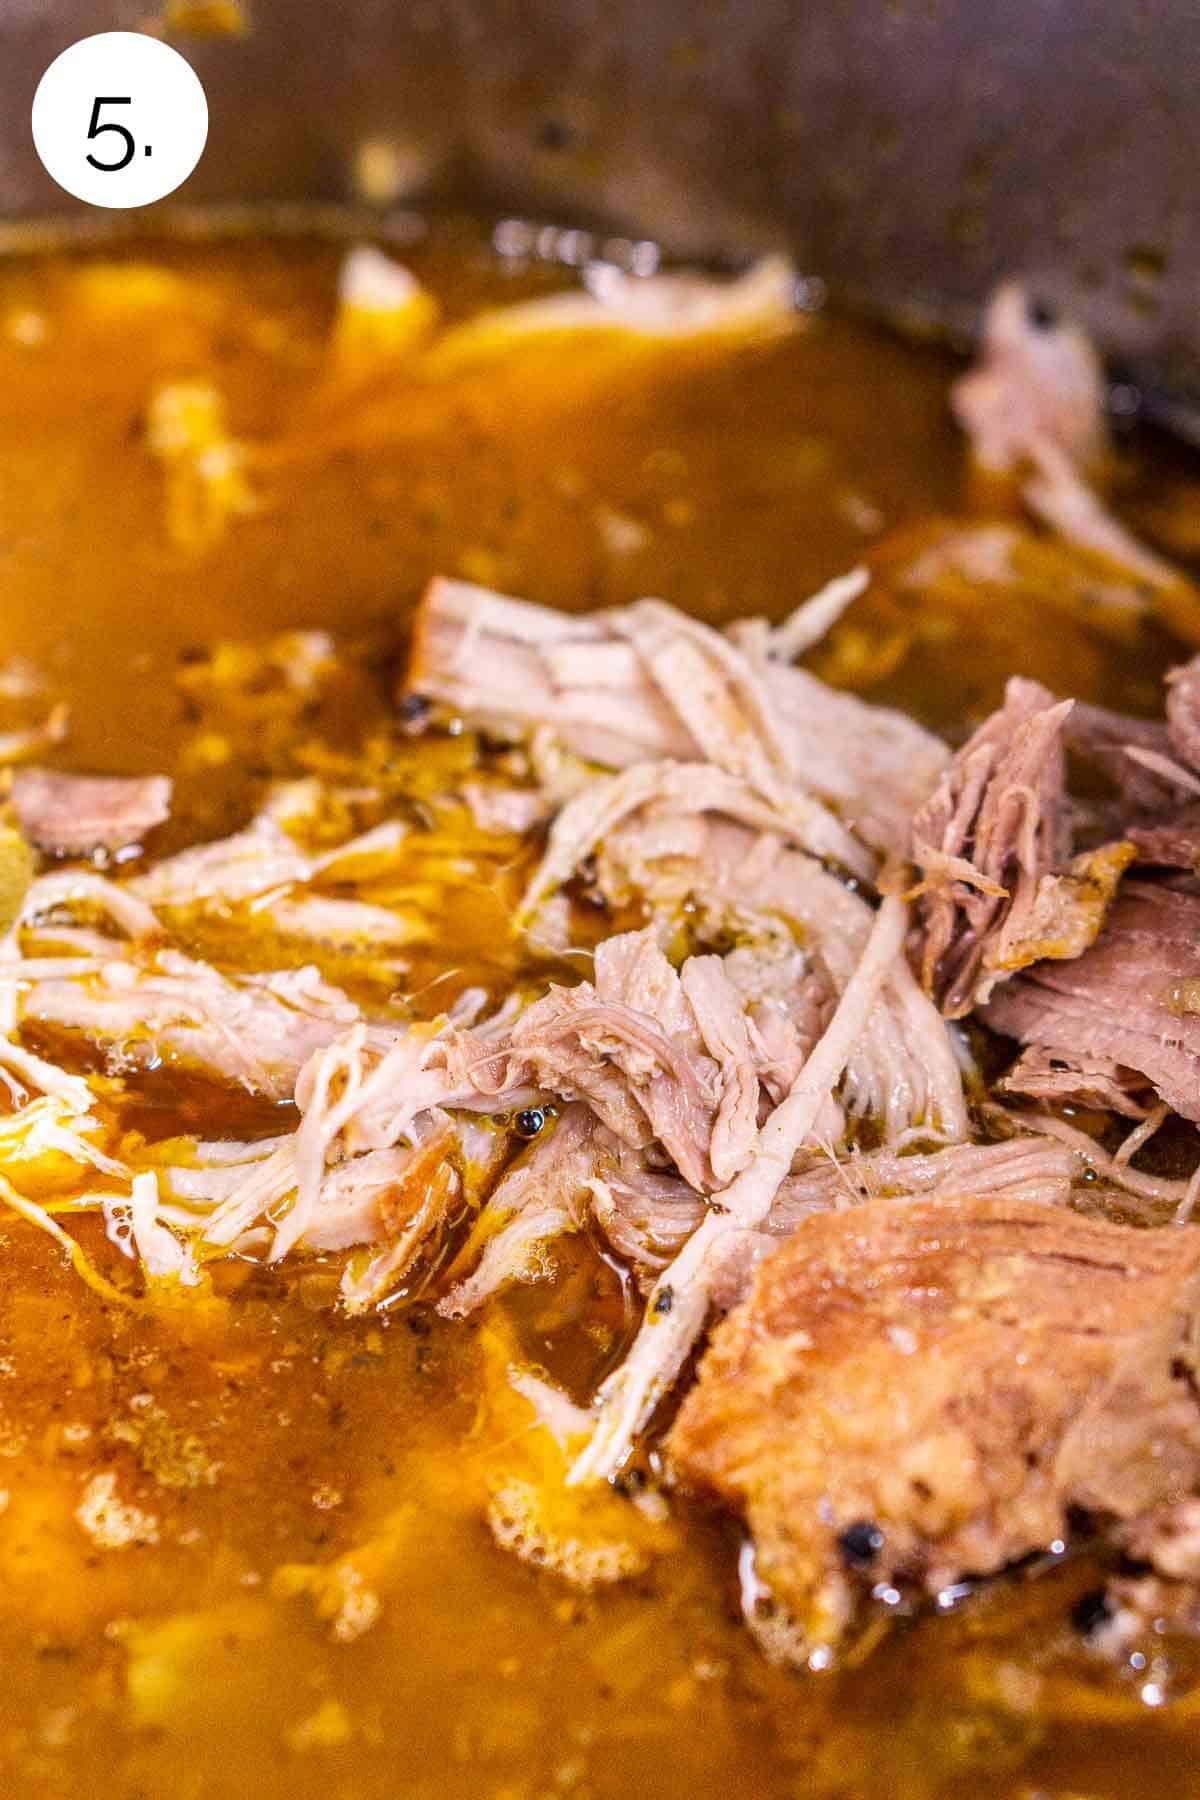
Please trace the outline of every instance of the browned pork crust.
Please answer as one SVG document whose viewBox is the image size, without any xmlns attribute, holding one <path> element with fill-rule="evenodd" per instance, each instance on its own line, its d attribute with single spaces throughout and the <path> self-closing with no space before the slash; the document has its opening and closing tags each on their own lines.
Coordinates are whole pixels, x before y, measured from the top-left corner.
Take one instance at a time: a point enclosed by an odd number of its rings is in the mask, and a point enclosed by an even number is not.
<svg viewBox="0 0 1200 1800">
<path fill-rule="evenodd" d="M 1002 1197 L 875 1200 L 844 1213 L 810 1217 L 760 1268 L 748 1299 L 720 1325 L 668 1441 L 677 1477 L 722 1499 L 744 1516 L 756 1542 L 758 1578 L 794 1619 L 804 1645 L 832 1642 L 846 1629 L 862 1597 L 908 1588 L 935 1593 L 965 1575 L 987 1574 L 1067 1537 L 1078 1512 L 1127 1521 L 1177 1500 L 1200 1482 L 1200 1406 L 1197 1399 L 1200 1232 L 1174 1229 L 1133 1231 L 1050 1206 Z"/>
</svg>

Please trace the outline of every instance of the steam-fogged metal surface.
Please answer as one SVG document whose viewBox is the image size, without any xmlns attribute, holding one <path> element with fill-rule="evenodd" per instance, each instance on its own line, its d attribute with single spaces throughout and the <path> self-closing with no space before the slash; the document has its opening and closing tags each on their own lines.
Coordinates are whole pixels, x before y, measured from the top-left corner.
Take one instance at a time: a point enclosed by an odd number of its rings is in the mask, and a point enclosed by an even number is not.
<svg viewBox="0 0 1200 1800">
<path fill-rule="evenodd" d="M 1200 214 L 1192 195 L 1200 154 L 1200 10 L 1185 0 L 1007 0 L 1003 7 L 970 0 L 395 0 L 248 0 L 249 33 L 230 40 L 176 39 L 203 76 L 211 107 L 210 145 L 187 200 L 341 198 L 363 190 L 381 201 L 467 195 L 652 237 L 683 253 L 784 242 L 840 296 L 892 313 L 968 330 L 989 283 L 1012 270 L 1083 314 L 1110 348 L 1177 394 L 1200 393 Z M 154 4 L 13 0 L 0 10 L 5 105 L 0 111 L 0 212 L 47 211 L 64 201 L 33 155 L 27 111 L 41 69 L 74 37 L 105 28 L 159 29 Z"/>
</svg>

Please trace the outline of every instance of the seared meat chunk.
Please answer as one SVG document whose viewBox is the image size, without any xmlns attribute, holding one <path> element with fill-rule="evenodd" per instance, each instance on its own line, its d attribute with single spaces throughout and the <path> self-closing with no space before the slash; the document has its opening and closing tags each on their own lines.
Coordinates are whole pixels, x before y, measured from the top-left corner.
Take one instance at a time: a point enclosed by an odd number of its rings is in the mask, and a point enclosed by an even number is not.
<svg viewBox="0 0 1200 1800">
<path fill-rule="evenodd" d="M 1195 1384 L 1200 1355 L 1200 1231 L 1131 1229 L 1081 1217 L 1065 1209 L 1001 1197 L 882 1200 L 809 1219 L 760 1267 L 748 1299 L 720 1325 L 668 1441 L 676 1477 L 721 1499 L 743 1514 L 755 1541 L 758 1580 L 793 1620 L 802 1654 L 841 1637 L 868 1592 L 910 1588 L 934 1594 L 964 1575 L 984 1575 L 1067 1537 L 1080 1510 L 1101 1520 L 1133 1520 L 1177 1502 L 1200 1482 L 1200 1413 Z"/>
</svg>

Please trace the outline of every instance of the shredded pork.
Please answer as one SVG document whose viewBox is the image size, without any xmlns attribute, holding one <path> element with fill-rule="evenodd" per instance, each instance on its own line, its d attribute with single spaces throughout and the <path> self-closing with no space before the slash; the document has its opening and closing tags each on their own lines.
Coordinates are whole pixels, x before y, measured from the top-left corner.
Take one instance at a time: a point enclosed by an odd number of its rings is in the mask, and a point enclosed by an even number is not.
<svg viewBox="0 0 1200 1800">
<path fill-rule="evenodd" d="M 1066 1535 L 1084 1512 L 1172 1579 L 1194 1579 L 1200 1460 L 1195 1390 L 1198 1251 L 1192 1230 L 1136 1231 L 1103 1215 L 1192 1218 L 1200 1179 L 1134 1166 L 1170 1119 L 1200 1122 L 1200 662 L 1174 671 L 1160 721 L 1078 705 L 1021 676 L 957 752 L 914 721 L 798 669 L 872 583 L 856 568 L 777 623 L 746 618 L 718 631 L 656 598 L 570 615 L 455 579 L 432 581 L 418 609 L 398 726 L 362 763 L 312 744 L 270 785 L 271 753 L 316 700 L 337 656 L 323 632 L 218 648 L 181 681 L 196 706 L 249 728 L 267 769 L 260 811 L 228 836 L 154 855 L 173 797 L 168 780 L 19 771 L 3 792 L 20 875 L 0 943 L 0 1147 L 72 1208 L 94 1211 L 147 1290 L 203 1290 L 219 1256 L 333 1268 L 347 1314 L 427 1295 L 445 1319 L 464 1319 L 512 1287 L 552 1279 L 572 1237 L 620 1271 L 630 1336 L 626 1351 L 587 1405 L 513 1364 L 513 1385 L 552 1431 L 573 1488 L 618 1478 L 711 1327 L 715 1336 L 667 1443 L 675 1477 L 719 1496 L 749 1523 L 743 1591 L 787 1610 L 805 1654 L 841 1640 L 864 1600 L 865 1572 L 917 1593 L 995 1570 Z M 1088 340 L 1007 286 L 989 309 L 982 363 L 956 387 L 955 408 L 978 457 L 1061 542 L 1037 569 L 1062 570 L 1127 624 L 1148 590 L 1178 594 L 1182 578 L 1129 536 L 1100 499 L 1108 457 L 1101 368 Z M 585 292 L 513 310 L 505 333 L 598 326 L 633 339 L 791 325 L 791 269 L 770 260 L 732 284 L 589 271 Z M 404 269 L 363 248 L 348 258 L 325 393 L 401 351 L 432 381 L 489 351 L 497 321 L 434 333 L 434 304 Z M 177 545 L 201 549 L 255 503 L 216 391 L 182 382 L 154 396 L 149 424 Z M 166 1068 L 268 1103 L 271 1135 L 148 1141 L 109 1122 Z M 443 1010 L 411 973 L 467 894 L 496 904 L 493 968 Z M 925 576 L 1001 590 L 1043 532 L 993 520 L 939 531 Z M 0 1201 L 57 1241 L 106 1300 L 133 1302 L 86 1259 L 57 1213 L 1 1177 Z M 496 1540 L 556 1567 L 530 1493 L 506 1488 L 489 1515 Z M 398 742 L 445 729 L 451 755 L 412 793 L 393 777 Z M 1137 1121 L 1116 1151 L 1066 1107 Z M 997 1066 L 985 1029 L 1015 1043 L 986 1102 L 979 1069 Z M 486 876 L 463 847 L 494 839 Z"/>
<path fill-rule="evenodd" d="M 986 1000 L 994 988 L 1015 971 L 1044 959 L 1071 960 L 1095 940 L 1121 873 L 1135 855 L 1133 846 L 1122 841 L 1071 858 L 1072 826 L 1066 785 L 1063 734 L 1073 703 L 1057 701 L 1036 683 L 1015 679 L 1009 682 L 1005 703 L 969 740 L 913 822 L 912 856 L 921 874 L 917 958 L 925 988 L 938 998 L 944 1015 L 958 1018 Z"/>
<path fill-rule="evenodd" d="M 858 873 L 868 873 L 880 855 L 903 849 L 908 819 L 946 760 L 941 743 L 902 715 L 832 690 L 773 653 L 755 651 L 656 600 L 598 615 L 567 616 L 460 582 L 431 583 L 419 612 L 406 686 L 501 733 L 518 735 L 547 726 L 572 753 L 611 769 L 642 769 L 635 792 L 659 778 L 676 779 L 670 764 L 696 764 L 734 779 L 816 850 Z"/>
</svg>

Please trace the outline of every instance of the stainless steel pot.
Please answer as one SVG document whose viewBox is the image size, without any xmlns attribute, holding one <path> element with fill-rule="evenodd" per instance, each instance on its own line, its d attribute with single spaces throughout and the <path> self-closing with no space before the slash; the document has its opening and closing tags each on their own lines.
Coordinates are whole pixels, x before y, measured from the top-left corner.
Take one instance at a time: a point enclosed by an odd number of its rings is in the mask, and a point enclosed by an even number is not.
<svg viewBox="0 0 1200 1800">
<path fill-rule="evenodd" d="M 350 198 L 364 169 L 397 199 L 468 199 L 576 220 L 603 220 L 689 253 L 783 243 L 853 305 L 967 330 L 990 283 L 1015 270 L 1082 313 L 1107 347 L 1182 399 L 1200 398 L 1200 210 L 1194 197 L 1200 160 L 1200 7 L 1186 0 L 692 0 L 246 0 L 251 28 L 241 39 L 176 39 L 202 75 L 211 101 L 210 148 L 185 193 L 190 202 Z M 11 217 L 58 210 L 65 201 L 35 160 L 28 109 L 40 72 L 74 38 L 99 29 L 160 29 L 155 0 L 3 0 L 0 13 L 4 106 L 0 119 L 0 211 Z"/>
</svg>

